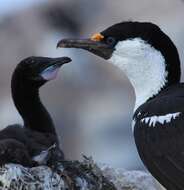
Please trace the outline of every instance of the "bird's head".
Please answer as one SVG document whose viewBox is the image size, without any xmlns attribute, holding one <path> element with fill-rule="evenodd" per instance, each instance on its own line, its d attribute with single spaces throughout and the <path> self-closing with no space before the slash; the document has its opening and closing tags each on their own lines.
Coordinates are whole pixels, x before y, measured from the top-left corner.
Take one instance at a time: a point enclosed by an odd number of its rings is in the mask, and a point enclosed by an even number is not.
<svg viewBox="0 0 184 190">
<path fill-rule="evenodd" d="M 119 67 L 127 76 L 130 80 L 135 90 L 136 99 L 139 99 L 139 105 L 145 101 L 158 93 L 164 87 L 171 84 L 179 82 L 180 78 L 180 62 L 177 50 L 175 46 L 168 36 L 156 25 L 151 23 L 141 22 L 123 22 L 114 25 L 110 27 L 99 33 L 94 34 L 91 38 L 87 39 L 64 39 L 58 42 L 58 47 L 75 48 L 79 48 L 84 49 L 111 62 L 113 64 Z"/>
<path fill-rule="evenodd" d="M 36 87 L 39 87 L 46 83 L 48 81 L 55 79 L 59 70 L 61 66 L 67 63 L 71 62 L 71 59 L 67 57 L 52 58 L 44 57 L 28 57 L 20 62 L 17 66 L 14 72 L 13 76 L 13 80 L 15 80 L 15 78 L 20 80 L 27 84 L 32 85 Z"/>
</svg>

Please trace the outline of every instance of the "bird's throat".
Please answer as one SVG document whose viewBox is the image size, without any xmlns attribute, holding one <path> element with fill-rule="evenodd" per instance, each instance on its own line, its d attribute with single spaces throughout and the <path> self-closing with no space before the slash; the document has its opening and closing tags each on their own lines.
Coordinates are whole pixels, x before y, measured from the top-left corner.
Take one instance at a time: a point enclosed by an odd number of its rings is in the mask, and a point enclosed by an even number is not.
<svg viewBox="0 0 184 190">
<path fill-rule="evenodd" d="M 55 133 L 55 130 L 53 122 L 49 114 L 41 102 L 39 96 L 39 89 L 20 80 L 18 80 L 15 76 L 12 80 L 12 85 L 11 83 L 12 89 L 12 97 L 15 105 L 18 111 L 22 117 L 24 122 L 24 126 L 33 130 L 41 132 L 50 133 Z"/>
<path fill-rule="evenodd" d="M 119 42 L 116 47 L 116 49 L 109 61 L 114 65 L 120 68 L 126 75 L 130 81 L 134 89 L 136 97 L 135 110 L 149 99 L 156 95 L 166 86 L 168 82 L 167 80 L 168 72 L 166 69 L 166 65 L 165 60 L 160 51 L 157 50 L 142 40 L 138 38 L 131 40 L 127 40 L 123 42 Z"/>
</svg>

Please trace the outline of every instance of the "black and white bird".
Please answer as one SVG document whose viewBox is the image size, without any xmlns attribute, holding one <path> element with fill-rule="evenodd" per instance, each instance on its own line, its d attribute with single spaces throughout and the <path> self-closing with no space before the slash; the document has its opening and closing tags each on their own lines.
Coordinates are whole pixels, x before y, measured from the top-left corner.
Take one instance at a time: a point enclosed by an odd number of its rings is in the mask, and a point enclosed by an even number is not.
<svg viewBox="0 0 184 190">
<path fill-rule="evenodd" d="M 8 126 L 0 131 L 0 165 L 8 163 L 16 163 L 20 164 L 24 166 L 31 166 L 39 164 L 46 164 L 47 160 L 49 163 L 49 153 L 56 148 L 58 152 L 56 156 L 58 155 L 63 160 L 63 153 L 59 150 L 58 146 L 58 140 L 54 124 L 50 115 L 40 100 L 39 93 L 39 88 L 45 84 L 46 82 L 56 78 L 59 69 L 62 65 L 67 63 L 71 61 L 71 59 L 67 57 L 56 58 L 40 57 L 30 57 L 21 61 L 16 67 L 12 76 L 11 86 L 12 90 L 12 95 L 14 103 L 19 113 L 22 117 L 25 126 L 23 126 L 16 124 Z"/>
<path fill-rule="evenodd" d="M 140 156 L 146 167 L 151 173 L 163 186 L 169 190 L 184 190 L 184 84 L 180 82 L 180 61 L 177 49 L 169 37 L 155 24 L 144 22 L 123 22 L 114 25 L 99 33 L 95 34 L 89 39 L 63 39 L 58 43 L 58 47 L 79 48 L 87 50 L 107 60 L 120 69 L 127 75 L 135 91 L 136 99 L 133 120 L 133 131 L 137 148 Z"/>
</svg>

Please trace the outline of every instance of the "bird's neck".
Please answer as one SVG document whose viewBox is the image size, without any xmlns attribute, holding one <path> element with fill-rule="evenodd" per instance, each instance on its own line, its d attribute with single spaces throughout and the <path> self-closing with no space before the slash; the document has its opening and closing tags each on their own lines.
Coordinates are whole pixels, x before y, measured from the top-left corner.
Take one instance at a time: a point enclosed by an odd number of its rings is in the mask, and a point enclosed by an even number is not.
<svg viewBox="0 0 184 190">
<path fill-rule="evenodd" d="M 119 67 L 126 75 L 129 79 L 134 89 L 135 95 L 136 95 L 135 110 L 141 105 L 151 98 L 157 95 L 166 87 L 173 84 L 179 82 L 180 76 L 180 64 L 179 59 L 176 48 L 172 47 L 173 48 L 169 48 L 174 51 L 174 55 L 168 60 L 169 55 L 165 55 L 165 51 L 163 52 L 159 51 L 149 44 L 143 40 L 139 38 L 129 39 L 118 43 L 114 52 L 112 56 L 109 61 L 113 64 Z M 170 54 L 173 52 L 171 50 Z"/>
<path fill-rule="evenodd" d="M 55 134 L 55 128 L 52 120 L 48 112 L 43 105 L 40 100 L 39 95 L 39 89 L 33 85 L 28 84 L 24 81 L 20 80 L 15 77 L 13 77 L 12 82 L 12 95 L 14 103 L 18 111 L 22 117 L 24 122 L 24 126 L 31 129 L 36 131 Z"/>
<path fill-rule="evenodd" d="M 164 67 L 157 67 L 152 70 L 148 70 L 151 72 L 140 73 L 136 74 L 138 75 L 137 77 L 133 77 L 130 75 L 129 74 L 129 79 L 134 89 L 136 99 L 135 104 L 134 110 L 135 110 L 141 105 L 150 99 L 158 95 L 163 89 L 169 85 L 167 78 L 167 74 L 168 74 Z"/>
<path fill-rule="evenodd" d="M 160 63 L 155 66 L 156 65 L 151 62 L 147 61 L 149 62 L 143 63 L 143 62 L 148 60 L 141 59 L 141 63 L 139 59 L 131 59 L 121 58 L 121 56 L 118 60 L 116 56 L 114 60 L 113 56 L 111 59 L 114 65 L 118 66 L 126 75 L 130 81 L 133 87 L 135 93 L 136 99 L 134 110 L 135 110 L 141 105 L 151 98 L 156 95 L 167 85 L 168 85 L 167 76 L 168 74 L 165 67 L 165 64 L 162 59 L 161 59 Z M 159 60 L 155 60 L 158 61 L 160 61 Z M 141 66 L 142 63 L 142 68 Z"/>
</svg>

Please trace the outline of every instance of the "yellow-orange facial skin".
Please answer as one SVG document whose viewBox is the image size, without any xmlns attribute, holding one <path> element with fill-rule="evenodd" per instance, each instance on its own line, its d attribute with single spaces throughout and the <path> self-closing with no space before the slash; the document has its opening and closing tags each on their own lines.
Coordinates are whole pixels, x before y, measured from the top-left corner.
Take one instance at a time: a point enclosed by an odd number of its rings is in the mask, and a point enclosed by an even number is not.
<svg viewBox="0 0 184 190">
<path fill-rule="evenodd" d="M 108 59 L 111 57 L 114 50 L 114 48 L 112 47 L 107 43 L 105 41 L 106 36 L 100 33 L 97 33 L 86 39 L 63 39 L 58 42 L 57 47 L 68 48 L 77 48 L 86 50 L 94 54 L 107 60 Z"/>
<path fill-rule="evenodd" d="M 90 39 L 93 41 L 101 41 L 105 38 L 104 37 L 103 35 L 99 33 L 96 33 L 92 35 Z"/>
</svg>

